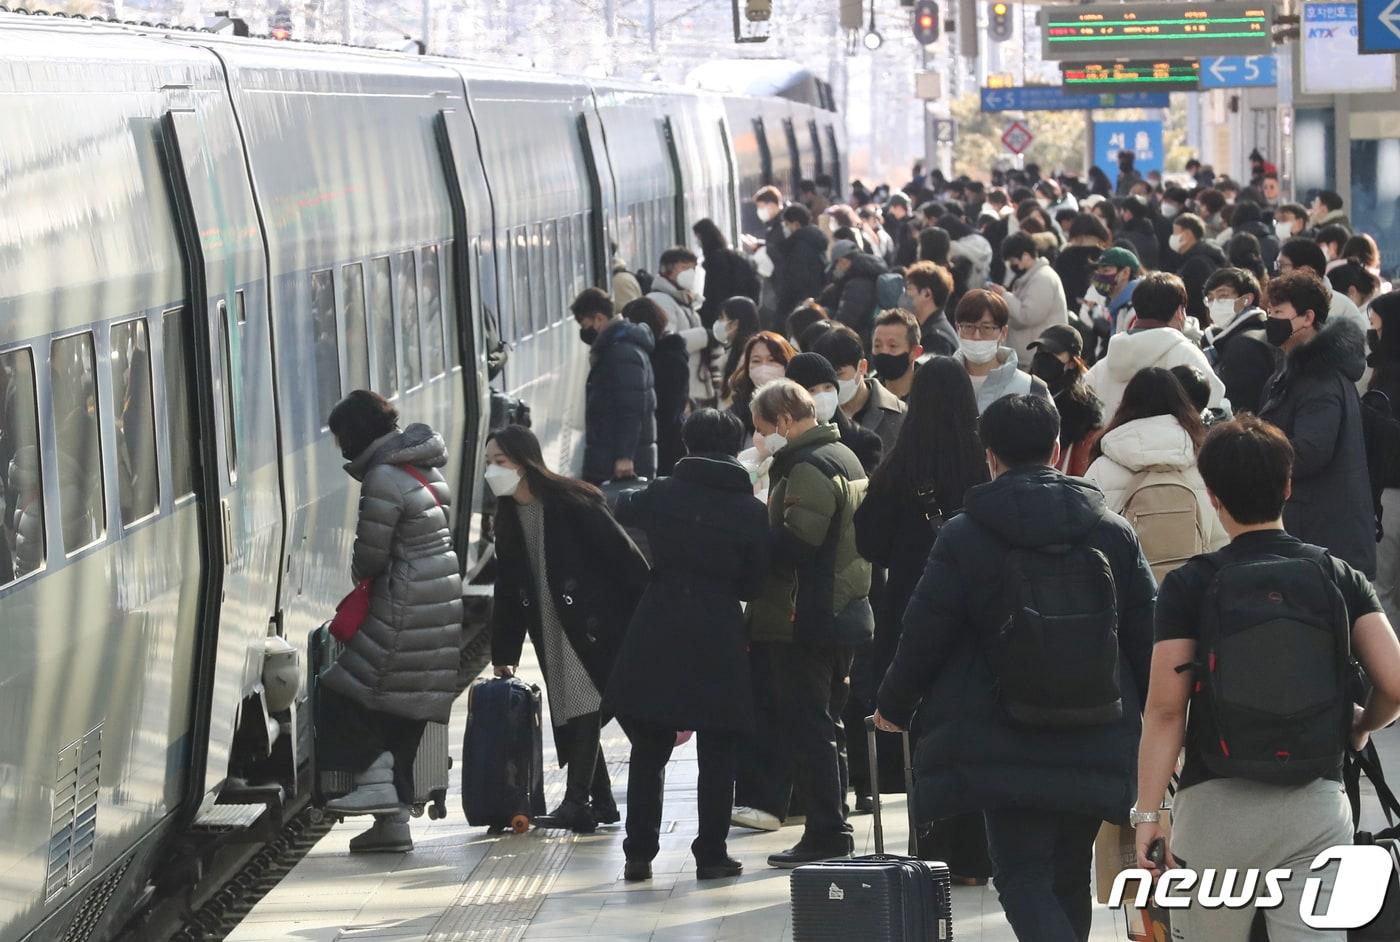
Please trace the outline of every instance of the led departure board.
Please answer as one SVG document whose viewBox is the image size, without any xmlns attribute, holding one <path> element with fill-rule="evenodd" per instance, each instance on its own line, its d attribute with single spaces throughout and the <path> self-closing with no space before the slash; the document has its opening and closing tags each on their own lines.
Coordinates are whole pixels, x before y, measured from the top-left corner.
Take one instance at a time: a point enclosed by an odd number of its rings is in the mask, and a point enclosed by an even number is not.
<svg viewBox="0 0 1400 942">
<path fill-rule="evenodd" d="M 1200 78 L 1200 60 L 1145 60 L 1074 63 L 1061 63 L 1064 90 L 1068 93 L 1088 91 L 1193 91 L 1198 89 Z"/>
<path fill-rule="evenodd" d="M 1227 55 L 1258 55 L 1272 53 L 1271 26 L 1274 12 L 1272 3 L 1250 3 L 1221 0 L 1217 2 L 1045 5 L 1040 13 L 1046 60 L 1097 61 L 1120 58 L 1135 60 Z"/>
</svg>

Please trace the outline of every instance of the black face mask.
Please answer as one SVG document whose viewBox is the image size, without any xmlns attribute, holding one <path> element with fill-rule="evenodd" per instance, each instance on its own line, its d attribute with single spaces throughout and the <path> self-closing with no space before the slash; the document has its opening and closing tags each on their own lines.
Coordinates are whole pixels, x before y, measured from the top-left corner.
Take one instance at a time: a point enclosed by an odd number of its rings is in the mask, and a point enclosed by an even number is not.
<svg viewBox="0 0 1400 942">
<path fill-rule="evenodd" d="M 359 453 L 356 449 L 356 447 L 347 445 L 342 447 L 341 450 L 342 455 L 346 462 L 353 462 Z"/>
<path fill-rule="evenodd" d="M 1294 331 L 1292 320 L 1287 318 L 1269 317 L 1266 323 L 1266 337 L 1270 344 L 1280 347 L 1293 335 Z"/>
<path fill-rule="evenodd" d="M 581 341 L 590 346 L 595 342 L 599 334 L 597 328 L 589 326 L 580 328 L 579 335 Z"/>
<path fill-rule="evenodd" d="M 876 354 L 871 359 L 879 378 L 896 381 L 903 377 L 909 370 L 911 362 L 907 354 L 898 355 L 890 354 Z"/>
<path fill-rule="evenodd" d="M 1045 382 L 1053 393 L 1061 391 L 1067 383 L 1067 368 L 1055 355 L 1047 352 L 1037 352 L 1033 355 L 1030 370 L 1031 374 Z"/>
</svg>

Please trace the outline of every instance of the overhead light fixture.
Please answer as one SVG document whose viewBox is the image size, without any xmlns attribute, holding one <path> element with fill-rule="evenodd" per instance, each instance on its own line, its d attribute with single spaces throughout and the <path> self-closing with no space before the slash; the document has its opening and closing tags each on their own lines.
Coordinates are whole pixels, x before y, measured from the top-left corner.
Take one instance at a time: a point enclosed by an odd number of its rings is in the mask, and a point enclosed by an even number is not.
<svg viewBox="0 0 1400 942">
<path fill-rule="evenodd" d="M 872 51 L 878 50 L 883 45 L 883 39 L 879 32 L 872 28 L 865 33 L 862 38 L 862 43 L 867 50 Z"/>
</svg>

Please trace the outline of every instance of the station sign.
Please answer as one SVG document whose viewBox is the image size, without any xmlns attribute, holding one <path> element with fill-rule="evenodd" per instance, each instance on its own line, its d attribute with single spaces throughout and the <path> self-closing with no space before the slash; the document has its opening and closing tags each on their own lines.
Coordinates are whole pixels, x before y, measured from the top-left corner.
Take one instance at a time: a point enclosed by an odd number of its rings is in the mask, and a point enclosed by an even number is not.
<svg viewBox="0 0 1400 942">
<path fill-rule="evenodd" d="M 1004 89 L 981 88 L 981 111 L 988 113 L 1007 111 L 1051 111 L 1126 108 L 1168 108 L 1170 101 L 1167 93 L 1145 92 L 1070 93 L 1059 86 L 1024 86 Z"/>
<path fill-rule="evenodd" d="M 1363 54 L 1391 54 L 1400 53 L 1400 0 L 1359 0 L 1359 52 Z"/>
<path fill-rule="evenodd" d="M 1131 90 L 1196 91 L 1200 84 L 1200 61 L 1191 59 L 1165 59 L 1161 60 L 1146 60 L 1061 63 L 1063 86 L 1068 92 L 1091 90 Z"/>
<path fill-rule="evenodd" d="M 1301 28 L 1302 50 L 1302 91 L 1306 94 L 1343 94 L 1393 91 L 1395 87 L 1395 62 L 1390 57 L 1361 55 L 1358 48 L 1360 29 L 1358 5 L 1353 2 L 1304 2 Z"/>
<path fill-rule="evenodd" d="M 1277 61 L 1273 55 L 1265 56 L 1231 56 L 1202 58 L 1200 65 L 1200 80 L 1202 89 L 1251 87 L 1272 87 L 1277 85 Z"/>
<path fill-rule="evenodd" d="M 1001 138 L 1005 147 L 1014 154 L 1022 154 L 1033 143 L 1034 137 L 1027 127 L 1019 121 L 1015 121 L 1006 129 Z"/>
<path fill-rule="evenodd" d="M 1133 59 L 1180 58 L 1207 55 L 1264 55 L 1272 53 L 1271 29 L 1274 11 L 1274 3 L 1252 3 L 1227 0 L 1209 2 L 1195 1 L 1184 3 L 1165 2 L 1042 6 L 1040 14 L 1044 60 L 1095 61 L 1118 58 Z"/>
<path fill-rule="evenodd" d="M 1116 187 L 1118 172 L 1117 155 L 1123 151 L 1131 151 L 1135 157 L 1135 169 L 1145 178 L 1150 171 L 1162 171 L 1164 154 L 1163 141 L 1163 123 L 1159 121 L 1105 122 L 1095 121 L 1093 129 L 1094 149 L 1094 163 L 1102 168 Z"/>
</svg>

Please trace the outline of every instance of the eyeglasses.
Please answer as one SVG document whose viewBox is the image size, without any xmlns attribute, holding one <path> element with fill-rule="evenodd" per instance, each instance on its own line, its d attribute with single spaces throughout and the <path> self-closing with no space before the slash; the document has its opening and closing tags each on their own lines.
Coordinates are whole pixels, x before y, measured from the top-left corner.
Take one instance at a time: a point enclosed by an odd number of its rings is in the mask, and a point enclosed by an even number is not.
<svg viewBox="0 0 1400 942">
<path fill-rule="evenodd" d="M 982 322 L 978 323 L 957 323 L 957 331 L 959 336 L 969 339 L 980 339 L 987 340 L 999 338 L 1002 328 L 994 323 Z"/>
</svg>

